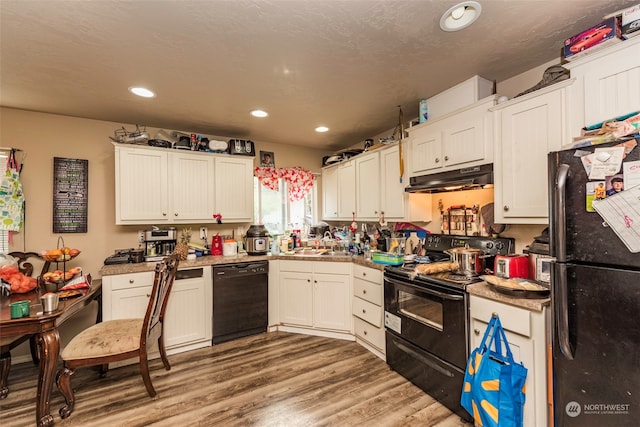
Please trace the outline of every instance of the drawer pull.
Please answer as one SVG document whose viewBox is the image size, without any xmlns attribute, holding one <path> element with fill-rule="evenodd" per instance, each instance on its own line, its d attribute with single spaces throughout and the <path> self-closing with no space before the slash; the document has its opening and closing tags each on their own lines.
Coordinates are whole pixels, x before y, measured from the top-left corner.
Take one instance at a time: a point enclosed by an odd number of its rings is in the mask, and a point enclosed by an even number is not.
<svg viewBox="0 0 640 427">
<path fill-rule="evenodd" d="M 146 297 L 149 298 L 150 298 L 151 294 L 146 294 Z"/>
<path fill-rule="evenodd" d="M 365 330 L 364 329 L 363 333 L 366 337 L 367 334 L 367 331 Z"/>
<path fill-rule="evenodd" d="M 363 272 L 362 275 L 364 277 L 366 277 L 366 272 Z"/>
<path fill-rule="evenodd" d="M 480 330 L 478 329 L 474 329 L 474 334 L 477 336 L 481 335 L 480 334 Z"/>
<path fill-rule="evenodd" d="M 129 279 L 129 283 L 132 284 L 135 282 L 133 279 Z"/>
<path fill-rule="evenodd" d="M 364 309 L 362 309 L 362 313 L 365 314 L 366 314 L 366 310 Z"/>
<path fill-rule="evenodd" d="M 366 294 L 366 290 L 363 290 L 363 294 Z"/>
</svg>

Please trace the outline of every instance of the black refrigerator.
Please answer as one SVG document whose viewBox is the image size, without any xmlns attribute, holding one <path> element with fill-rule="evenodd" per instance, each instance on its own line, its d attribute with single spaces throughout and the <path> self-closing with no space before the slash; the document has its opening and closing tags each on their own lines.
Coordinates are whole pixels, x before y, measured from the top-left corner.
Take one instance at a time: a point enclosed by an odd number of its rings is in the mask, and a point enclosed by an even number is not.
<svg viewBox="0 0 640 427">
<path fill-rule="evenodd" d="M 640 195 L 640 186 L 629 186 L 623 189 L 627 212 L 618 219 L 612 209 L 606 209 L 610 216 L 600 214 L 600 210 L 594 211 L 593 206 L 618 206 L 623 194 L 615 193 L 613 177 L 623 178 L 630 184 L 635 184 L 640 167 L 640 146 L 632 139 L 627 141 L 620 170 L 613 174 L 614 166 L 608 165 L 610 176 L 605 177 L 588 174 L 594 166 L 586 160 L 599 154 L 598 163 L 616 161 L 605 149 L 617 146 L 623 141 L 550 153 L 548 157 L 549 174 L 550 230 L 551 255 L 556 258 L 551 265 L 551 277 L 553 328 L 552 353 L 553 385 L 553 407 L 555 426 L 603 427 L 608 426 L 640 426 L 640 252 L 633 252 L 614 229 L 613 225 L 622 221 L 628 239 L 640 238 L 640 196 L 635 201 L 628 199 L 631 194 Z M 601 181 L 609 194 L 596 191 Z"/>
</svg>

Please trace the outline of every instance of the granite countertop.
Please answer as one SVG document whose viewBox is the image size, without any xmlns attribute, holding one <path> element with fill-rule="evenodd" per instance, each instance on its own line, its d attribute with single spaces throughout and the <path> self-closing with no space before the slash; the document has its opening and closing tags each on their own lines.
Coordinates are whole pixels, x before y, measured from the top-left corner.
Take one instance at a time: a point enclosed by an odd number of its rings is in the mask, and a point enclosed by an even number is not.
<svg viewBox="0 0 640 427">
<path fill-rule="evenodd" d="M 241 254 L 234 256 L 204 256 L 198 257 L 194 260 L 180 261 L 179 269 L 184 269 L 225 264 L 248 262 L 267 260 L 301 260 L 331 262 L 346 262 L 353 263 L 383 271 L 385 265 L 373 263 L 372 261 L 365 260 L 363 256 L 327 255 L 328 254 L 318 255 L 254 255 Z M 107 265 L 103 265 L 99 272 L 100 276 L 105 276 L 141 272 L 154 271 L 157 262 L 146 262 L 144 263 L 134 263 Z"/>
<path fill-rule="evenodd" d="M 533 311 L 541 312 L 545 306 L 549 306 L 551 301 L 549 297 L 545 298 L 530 299 L 526 298 L 520 298 L 508 295 L 498 292 L 493 289 L 485 282 L 479 282 L 467 286 L 467 291 L 469 294 L 478 296 L 499 302 L 511 305 Z"/>
</svg>

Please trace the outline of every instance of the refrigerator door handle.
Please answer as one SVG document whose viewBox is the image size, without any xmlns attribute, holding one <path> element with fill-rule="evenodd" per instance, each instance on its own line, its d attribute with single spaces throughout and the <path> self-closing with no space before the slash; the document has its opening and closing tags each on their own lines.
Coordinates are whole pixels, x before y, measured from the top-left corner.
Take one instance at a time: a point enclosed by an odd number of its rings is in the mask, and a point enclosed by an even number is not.
<svg viewBox="0 0 640 427">
<path fill-rule="evenodd" d="M 567 242 L 566 235 L 566 187 L 569 170 L 569 165 L 565 164 L 559 164 L 555 180 L 556 189 L 555 194 L 556 202 L 553 206 L 552 217 L 552 221 L 556 226 L 553 231 L 553 239 L 554 245 L 552 254 L 555 256 L 557 261 L 566 263 L 567 259 L 566 246 Z"/>
<path fill-rule="evenodd" d="M 562 353 L 567 360 L 574 360 L 574 353 L 571 348 L 569 334 L 568 292 L 567 281 L 567 264 L 554 262 L 552 265 L 553 270 L 553 286 L 554 292 L 553 297 L 555 309 L 555 317 L 557 321 L 558 344 Z"/>
</svg>

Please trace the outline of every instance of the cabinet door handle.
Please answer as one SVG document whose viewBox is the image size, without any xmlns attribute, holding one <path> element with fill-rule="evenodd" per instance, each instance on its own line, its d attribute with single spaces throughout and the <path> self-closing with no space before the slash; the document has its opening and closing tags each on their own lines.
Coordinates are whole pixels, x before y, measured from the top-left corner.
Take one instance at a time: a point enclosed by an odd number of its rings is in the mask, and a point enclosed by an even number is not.
<svg viewBox="0 0 640 427">
<path fill-rule="evenodd" d="M 445 156 L 444 159 L 446 161 L 450 160 L 449 159 L 448 156 Z"/>
<path fill-rule="evenodd" d="M 364 277 L 366 277 L 366 272 L 363 272 L 362 275 Z"/>
<path fill-rule="evenodd" d="M 312 281 L 309 279 L 307 279 L 307 282 L 309 283 Z"/>
<path fill-rule="evenodd" d="M 133 279 L 129 279 L 129 283 L 132 284 L 135 282 Z"/>
<path fill-rule="evenodd" d="M 146 294 L 146 297 L 149 298 L 150 298 L 151 294 Z"/>
<path fill-rule="evenodd" d="M 363 290 L 363 294 L 366 294 L 366 290 Z"/>
<path fill-rule="evenodd" d="M 435 163 L 439 163 L 440 161 L 440 159 L 439 158 L 435 158 Z"/>
<path fill-rule="evenodd" d="M 363 332 L 364 335 L 367 335 L 367 331 L 365 329 Z"/>
<path fill-rule="evenodd" d="M 168 215 L 166 214 L 168 213 L 164 212 L 163 211 L 162 216 L 166 216 L 165 217 Z"/>
<path fill-rule="evenodd" d="M 176 218 L 179 214 L 178 213 L 174 213 L 174 215 Z"/>
<path fill-rule="evenodd" d="M 509 211 L 509 209 L 510 209 L 508 205 L 505 205 L 503 208 L 504 211 Z"/>
<path fill-rule="evenodd" d="M 365 314 L 366 314 L 366 309 L 362 309 L 362 313 Z"/>
<path fill-rule="evenodd" d="M 474 329 L 474 334 L 477 336 L 481 335 L 480 334 L 480 330 L 478 329 Z"/>
</svg>

